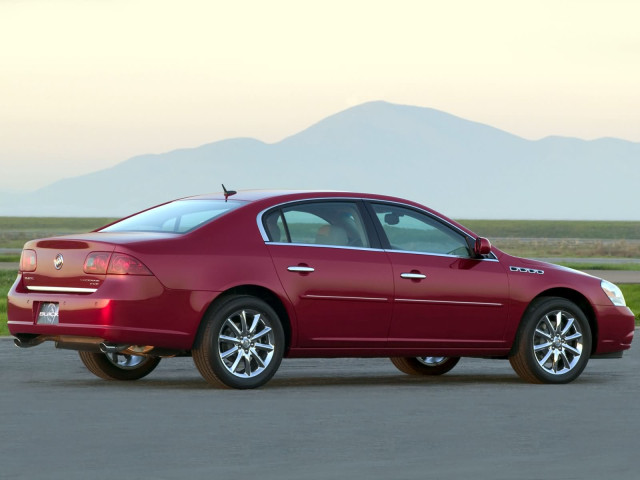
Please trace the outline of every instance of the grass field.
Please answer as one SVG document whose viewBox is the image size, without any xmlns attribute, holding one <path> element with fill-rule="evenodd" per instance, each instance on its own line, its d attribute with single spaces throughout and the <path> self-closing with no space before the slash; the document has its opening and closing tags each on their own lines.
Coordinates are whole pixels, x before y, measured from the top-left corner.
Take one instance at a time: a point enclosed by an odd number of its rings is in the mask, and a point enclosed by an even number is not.
<svg viewBox="0 0 640 480">
<path fill-rule="evenodd" d="M 640 222 L 614 221 L 556 221 L 534 220 L 457 220 L 463 225 L 479 235 L 489 238 L 533 238 L 558 239 L 563 238 L 578 239 L 628 240 L 633 239 L 640 240 Z"/>
<path fill-rule="evenodd" d="M 567 257 L 590 258 L 608 257 L 623 258 L 640 258 L 640 222 L 573 221 L 466 220 L 460 220 L 461 223 L 479 235 L 489 238 L 493 244 L 502 250 L 514 255 L 526 257 Z"/>
<path fill-rule="evenodd" d="M 0 248 L 22 248 L 25 242 L 32 239 L 45 237 L 55 235 L 62 235 L 71 233 L 88 232 L 112 222 L 115 219 L 105 218 L 68 218 L 46 217 L 0 217 Z"/>
</svg>

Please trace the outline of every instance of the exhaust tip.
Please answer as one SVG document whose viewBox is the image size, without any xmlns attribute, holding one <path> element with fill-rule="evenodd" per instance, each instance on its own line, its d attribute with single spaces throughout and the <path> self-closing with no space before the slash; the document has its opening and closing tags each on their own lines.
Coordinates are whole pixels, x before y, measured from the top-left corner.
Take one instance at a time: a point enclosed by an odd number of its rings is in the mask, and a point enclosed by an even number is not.
<svg viewBox="0 0 640 480">
<path fill-rule="evenodd" d="M 101 352 L 107 354 L 118 353 L 130 348 L 130 345 L 114 344 L 108 344 L 103 342 L 99 344 L 99 348 Z"/>
</svg>

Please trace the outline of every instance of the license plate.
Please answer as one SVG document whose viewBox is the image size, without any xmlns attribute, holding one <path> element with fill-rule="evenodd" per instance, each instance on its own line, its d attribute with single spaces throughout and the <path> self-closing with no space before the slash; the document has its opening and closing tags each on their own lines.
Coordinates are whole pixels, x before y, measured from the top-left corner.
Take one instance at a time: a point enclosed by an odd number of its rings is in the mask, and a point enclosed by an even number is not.
<svg viewBox="0 0 640 480">
<path fill-rule="evenodd" d="M 59 323 L 59 304 L 50 302 L 43 302 L 40 306 L 39 312 L 38 313 L 37 324 L 46 324 L 50 325 Z"/>
</svg>

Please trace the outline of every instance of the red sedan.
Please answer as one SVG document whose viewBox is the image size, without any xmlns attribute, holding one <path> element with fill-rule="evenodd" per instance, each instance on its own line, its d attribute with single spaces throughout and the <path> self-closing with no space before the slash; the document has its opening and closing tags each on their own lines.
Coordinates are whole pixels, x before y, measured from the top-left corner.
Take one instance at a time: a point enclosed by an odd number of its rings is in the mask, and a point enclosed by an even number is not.
<svg viewBox="0 0 640 480">
<path fill-rule="evenodd" d="M 104 379 L 133 380 L 149 374 L 163 357 L 191 355 L 202 376 L 212 385 L 251 389 L 264 384 L 275 374 L 283 357 L 388 357 L 399 370 L 412 375 L 438 375 L 451 370 L 462 356 L 508 358 L 515 371 L 526 381 L 540 383 L 567 383 L 578 377 L 591 357 L 619 357 L 630 347 L 634 332 L 634 318 L 617 286 L 606 281 L 555 265 L 509 256 L 457 223 L 420 204 L 398 198 L 360 193 L 246 191 L 197 196 L 166 203 L 123 219 L 90 233 L 34 240 L 24 245 L 19 274 L 8 296 L 8 327 L 19 347 L 29 347 L 53 340 L 59 348 L 76 349 L 89 371 Z"/>
</svg>

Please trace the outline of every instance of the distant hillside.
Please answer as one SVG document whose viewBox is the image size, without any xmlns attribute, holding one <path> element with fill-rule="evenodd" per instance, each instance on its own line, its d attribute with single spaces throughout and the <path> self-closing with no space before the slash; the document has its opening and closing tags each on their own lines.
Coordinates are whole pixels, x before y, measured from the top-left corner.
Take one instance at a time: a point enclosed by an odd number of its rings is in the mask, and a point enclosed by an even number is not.
<svg viewBox="0 0 640 480">
<path fill-rule="evenodd" d="M 172 198 L 220 190 L 221 182 L 233 189 L 274 188 L 353 190 L 397 195 L 420 201 L 453 217 L 466 218 L 510 218 L 640 220 L 637 189 L 640 176 L 640 144 L 616 139 L 586 141 L 573 138 L 550 137 L 537 141 L 530 141 L 489 126 L 465 120 L 434 109 L 372 102 L 354 107 L 331 116 L 303 131 L 274 144 L 267 144 L 250 138 L 236 138 L 158 155 L 137 156 L 108 169 L 59 181 L 29 194 L 0 196 L 0 215 L 37 216 L 120 216 Z"/>
</svg>

